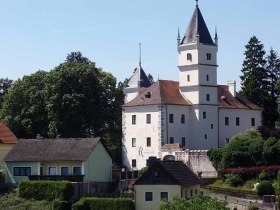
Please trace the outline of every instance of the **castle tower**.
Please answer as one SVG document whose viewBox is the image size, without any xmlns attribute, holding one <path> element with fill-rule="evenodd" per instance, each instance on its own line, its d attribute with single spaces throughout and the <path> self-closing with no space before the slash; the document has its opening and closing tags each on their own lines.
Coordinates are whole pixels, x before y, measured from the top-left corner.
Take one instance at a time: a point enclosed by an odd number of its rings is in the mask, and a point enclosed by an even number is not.
<svg viewBox="0 0 280 210">
<path fill-rule="evenodd" d="M 189 116 L 193 122 L 192 126 L 195 131 L 192 144 L 195 146 L 191 149 L 199 149 L 217 147 L 218 141 L 218 111 L 217 88 L 217 54 L 218 48 L 217 35 L 214 43 L 200 10 L 198 5 L 198 1 L 197 1 L 196 7 L 184 36 L 178 47 L 179 57 L 179 82 L 180 92 L 189 103 L 192 104 L 192 116 Z"/>
</svg>

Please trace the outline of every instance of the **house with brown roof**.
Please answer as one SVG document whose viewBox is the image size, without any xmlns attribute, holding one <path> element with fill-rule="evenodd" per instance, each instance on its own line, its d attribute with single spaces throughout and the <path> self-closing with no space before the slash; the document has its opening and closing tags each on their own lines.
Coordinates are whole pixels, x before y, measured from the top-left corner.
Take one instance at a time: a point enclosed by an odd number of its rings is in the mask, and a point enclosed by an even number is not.
<svg viewBox="0 0 280 210">
<path fill-rule="evenodd" d="M 122 106 L 123 110 L 122 125 L 123 137 L 122 141 L 123 149 L 123 163 L 127 168 L 140 169 L 146 166 L 150 156 L 162 159 L 167 155 L 173 155 L 176 160 L 182 158 L 185 160 L 189 159 L 185 153 L 186 149 L 192 150 L 192 155 L 197 151 L 206 150 L 223 146 L 235 135 L 251 128 L 255 129 L 261 125 L 261 116 L 262 108 L 254 104 L 236 92 L 236 81 L 228 81 L 228 85 L 217 85 L 217 72 L 218 64 L 217 60 L 218 44 L 217 31 L 213 40 L 211 36 L 198 5 L 196 5 L 195 9 L 183 38 L 178 33 L 177 44 L 179 59 L 179 81 L 159 80 L 153 84 L 149 84 L 147 77 L 140 63 L 138 71 L 135 71 L 125 90 L 125 104 Z M 199 152 L 191 157 L 201 156 L 202 152 Z M 194 158 L 194 160 L 202 160 L 205 158 Z M 202 164 L 192 168 L 201 168 Z M 179 146 L 180 148 L 174 149 Z"/>
<path fill-rule="evenodd" d="M 16 145 L 18 143 L 18 139 L 17 138 L 13 133 L 7 126 L 0 122 L 0 171 L 3 170 L 3 159 L 6 154 L 10 151 L 12 147 Z"/>
<path fill-rule="evenodd" d="M 26 179 L 37 180 L 68 180 L 74 182 L 81 182 L 91 184 L 86 188 L 90 188 L 91 192 L 100 192 L 96 187 L 108 184 L 112 179 L 112 160 L 110 155 L 101 142 L 100 138 L 88 138 L 84 139 L 72 138 L 70 139 L 20 139 L 18 144 L 10 150 L 4 159 L 6 171 L 5 177 L 7 183 L 14 183 L 16 184 Z"/>
<path fill-rule="evenodd" d="M 189 199 L 201 193 L 200 192 L 200 180 L 183 162 L 179 161 L 157 161 L 151 165 L 147 171 L 136 181 L 134 185 L 135 193 L 135 200 L 136 210 L 158 210 L 163 200 L 169 200 L 175 196 L 184 197 Z"/>
</svg>

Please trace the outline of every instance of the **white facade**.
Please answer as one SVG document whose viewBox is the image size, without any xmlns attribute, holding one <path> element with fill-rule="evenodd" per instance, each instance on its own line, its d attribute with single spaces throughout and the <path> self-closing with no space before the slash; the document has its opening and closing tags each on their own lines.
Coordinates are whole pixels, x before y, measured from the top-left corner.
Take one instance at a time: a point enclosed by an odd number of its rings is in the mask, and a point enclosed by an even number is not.
<svg viewBox="0 0 280 210">
<path fill-rule="evenodd" d="M 186 103 L 183 105 L 179 102 L 172 102 L 168 103 L 162 102 L 164 98 L 160 85 L 162 81 L 158 81 L 157 88 L 147 88 L 148 94 L 150 98 L 146 99 L 146 95 L 138 96 L 138 92 L 130 93 L 128 87 L 126 91 L 126 102 L 138 100 L 138 104 L 130 105 L 125 104 L 123 107 L 123 164 L 129 168 L 140 169 L 146 166 L 147 159 L 152 156 L 162 159 L 167 153 L 161 149 L 161 145 L 179 143 L 183 149 L 202 150 L 206 150 L 223 146 L 228 142 L 231 137 L 250 128 L 256 128 L 261 125 L 261 109 L 246 104 L 234 105 L 241 102 L 237 98 L 235 81 L 229 81 L 229 86 L 222 86 L 227 88 L 225 96 L 219 94 L 220 87 L 217 83 L 217 61 L 218 41 L 216 35 L 214 43 L 206 27 L 200 11 L 197 7 L 185 36 L 182 42 L 178 39 L 179 65 L 179 89 L 173 90 L 178 92 Z M 196 42 L 186 41 L 194 30 L 192 26 L 199 27 L 204 27 L 202 31 L 208 32 L 205 36 L 201 35 L 196 35 Z M 157 97 L 162 97 L 158 102 L 142 105 L 145 100 L 149 100 L 154 96 L 157 90 L 160 92 Z M 147 123 L 147 115 L 150 115 L 150 123 Z M 227 99 L 232 101 L 235 100 L 231 105 Z M 136 122 L 133 122 L 133 118 L 136 118 Z M 193 18 L 198 16 L 199 20 Z M 201 43 L 200 39 L 205 42 Z M 149 140 L 151 144 L 147 143 Z"/>
</svg>

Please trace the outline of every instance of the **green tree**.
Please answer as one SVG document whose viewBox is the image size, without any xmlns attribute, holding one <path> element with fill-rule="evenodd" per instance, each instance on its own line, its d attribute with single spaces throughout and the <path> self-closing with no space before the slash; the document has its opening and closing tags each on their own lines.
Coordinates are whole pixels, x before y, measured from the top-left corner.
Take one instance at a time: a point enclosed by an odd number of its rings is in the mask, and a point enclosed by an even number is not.
<svg viewBox="0 0 280 210">
<path fill-rule="evenodd" d="M 19 138 L 34 138 L 37 134 L 46 135 L 48 122 L 47 121 L 47 114 L 45 108 L 45 90 L 44 92 L 45 84 L 45 77 L 47 73 L 44 71 L 39 71 L 29 76 L 25 76 L 21 79 L 17 80 L 9 91 L 4 97 L 4 101 L 0 115 L 1 118 L 15 134 Z"/>
<path fill-rule="evenodd" d="M 202 196 L 198 196 L 193 199 L 189 200 L 176 196 L 170 201 L 166 201 L 160 206 L 160 210 L 206 210 L 229 210 L 229 208 L 225 206 L 228 204 L 225 202 L 220 202 L 216 199 L 211 198 Z"/>
<path fill-rule="evenodd" d="M 3 79 L 5 78 L 1 78 L 0 81 L 0 107 L 1 109 L 1 105 L 3 101 L 3 97 L 8 91 L 11 87 L 13 83 L 13 80 L 11 80 L 7 78 Z"/>
</svg>

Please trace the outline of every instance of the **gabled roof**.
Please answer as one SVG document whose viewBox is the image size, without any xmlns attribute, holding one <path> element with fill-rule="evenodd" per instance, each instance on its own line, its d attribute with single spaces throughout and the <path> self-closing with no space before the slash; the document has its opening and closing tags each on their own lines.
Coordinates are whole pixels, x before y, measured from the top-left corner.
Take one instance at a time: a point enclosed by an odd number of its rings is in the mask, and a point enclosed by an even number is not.
<svg viewBox="0 0 280 210">
<path fill-rule="evenodd" d="M 189 186 L 196 185 L 200 184 L 200 181 L 198 177 L 181 161 L 157 161 L 152 165 L 151 165 L 147 171 L 136 181 L 135 185 L 138 185 L 142 183 L 145 179 L 149 178 L 148 176 L 150 175 L 150 171 L 153 171 L 154 168 L 158 168 L 159 167 L 172 177 L 173 181 L 179 185 L 184 186 Z M 162 183 L 157 183 L 160 184 Z M 169 183 L 164 183 L 167 184 Z"/>
<path fill-rule="evenodd" d="M 246 109 L 257 110 L 261 110 L 263 109 L 252 102 L 247 99 L 243 97 L 238 93 L 236 93 L 236 97 L 235 97 L 231 94 L 227 85 L 219 85 L 218 88 L 218 102 L 220 106 L 220 108 L 229 109 Z"/>
<path fill-rule="evenodd" d="M 199 42 L 203 44 L 212 45 L 214 45 L 214 43 L 212 39 L 206 24 L 198 6 L 196 6 L 196 8 L 194 12 L 190 22 L 183 38 L 181 44 L 185 44 L 196 43 L 197 41 L 197 37 L 199 34 Z"/>
<path fill-rule="evenodd" d="M 0 145 L 1 143 L 6 144 L 14 144 L 18 143 L 18 139 L 17 138 L 9 128 L 2 123 L 0 121 Z"/>
<path fill-rule="evenodd" d="M 189 105 L 189 104 L 183 97 L 180 93 L 179 88 L 179 84 L 178 82 L 163 80 L 159 80 L 136 97 L 136 98 L 129 102 L 123 105 L 123 107 L 139 106 L 152 105 Z"/>
<path fill-rule="evenodd" d="M 75 138 L 77 139 L 20 139 L 18 144 L 13 147 L 4 158 L 4 161 L 48 161 L 66 161 L 70 160 L 75 161 L 85 161 L 94 149 L 96 145 L 100 143 L 100 138 L 93 138 L 81 139 Z"/>
<path fill-rule="evenodd" d="M 141 66 L 137 68 L 136 68 L 134 72 L 134 73 L 130 79 L 128 83 L 128 87 L 131 88 L 135 88 L 139 87 L 142 88 L 146 88 L 151 86 L 151 83 L 148 78 L 146 74 L 142 68 Z"/>
</svg>

